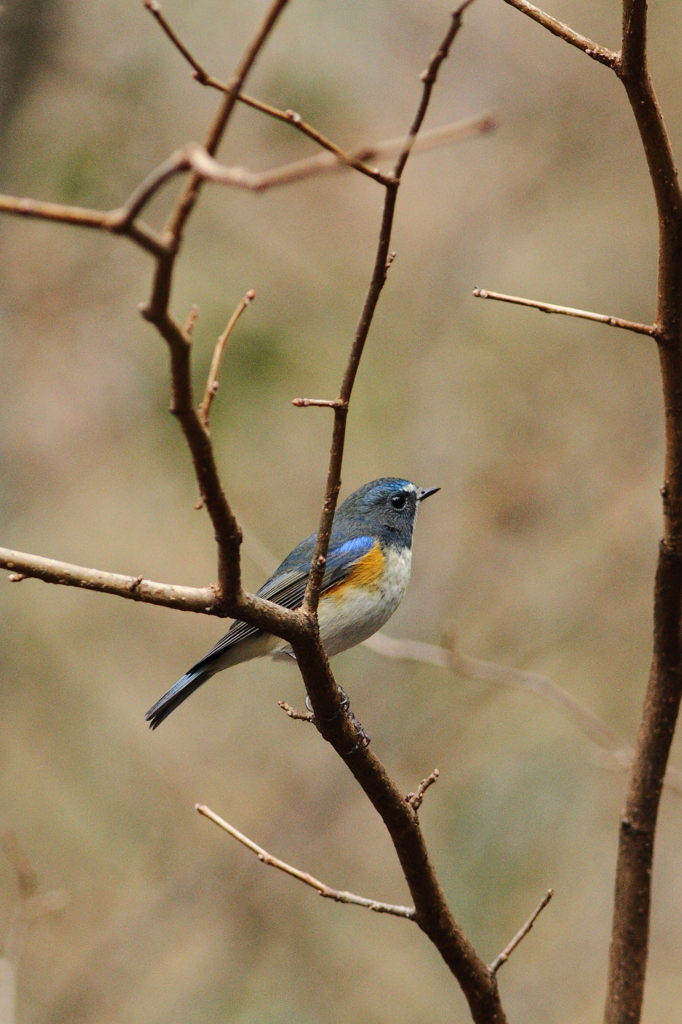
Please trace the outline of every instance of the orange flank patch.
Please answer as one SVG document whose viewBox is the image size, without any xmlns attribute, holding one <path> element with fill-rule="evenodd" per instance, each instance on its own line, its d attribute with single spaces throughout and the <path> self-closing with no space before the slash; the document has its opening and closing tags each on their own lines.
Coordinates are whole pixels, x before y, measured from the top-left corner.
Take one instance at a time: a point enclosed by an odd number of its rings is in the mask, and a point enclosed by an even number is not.
<svg viewBox="0 0 682 1024">
<path fill-rule="evenodd" d="M 349 574 L 344 580 L 325 591 L 325 597 L 336 595 L 339 596 L 348 585 L 372 590 L 376 589 L 382 579 L 385 562 L 385 557 L 382 551 L 381 545 L 377 542 L 372 549 L 353 566 Z"/>
</svg>

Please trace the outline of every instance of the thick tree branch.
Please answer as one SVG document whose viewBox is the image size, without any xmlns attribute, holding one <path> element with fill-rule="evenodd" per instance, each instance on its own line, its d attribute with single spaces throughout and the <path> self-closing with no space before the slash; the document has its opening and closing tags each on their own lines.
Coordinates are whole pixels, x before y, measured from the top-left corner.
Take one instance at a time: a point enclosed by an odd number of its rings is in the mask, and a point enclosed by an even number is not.
<svg viewBox="0 0 682 1024">
<path fill-rule="evenodd" d="M 651 883 L 655 835 L 660 798 L 680 704 L 682 647 L 680 640 L 680 620 L 682 612 L 682 557 L 662 540 L 656 577 L 654 611 L 654 655 L 625 806 L 620 824 L 608 985 L 605 1018 L 606 1024 L 635 1024 L 640 1019 L 648 955 Z"/>
<path fill-rule="evenodd" d="M 541 10 L 526 0 L 505 0 L 506 3 L 520 11 L 555 35 L 581 50 L 593 59 L 615 70 L 619 67 L 619 54 L 597 44 Z"/>
<path fill-rule="evenodd" d="M 297 613 L 251 594 L 243 593 L 236 600 L 229 602 L 222 598 L 216 586 L 197 588 L 155 582 L 139 576 L 135 577 L 74 565 L 32 554 L 0 548 L 0 567 L 10 571 L 10 582 L 34 578 L 49 583 L 105 593 L 133 601 L 158 605 L 178 610 L 217 616 L 247 617 L 253 624 L 291 640 L 300 640 L 308 634 Z"/>
<path fill-rule="evenodd" d="M 472 293 L 475 297 L 511 303 L 528 307 L 550 314 L 558 314 L 595 321 L 636 333 L 658 338 L 659 332 L 657 327 L 630 321 L 621 318 L 543 302 L 496 292 L 485 289 L 474 288 Z"/>
<path fill-rule="evenodd" d="M 196 809 L 200 814 L 212 821 L 243 845 L 255 853 L 262 862 L 279 870 L 295 878 L 316 890 L 321 896 L 338 902 L 360 906 L 376 912 L 387 914 L 414 921 L 414 908 L 384 903 L 359 896 L 349 892 L 333 889 L 307 872 L 302 871 L 273 856 L 204 805 L 197 804 Z"/>
<path fill-rule="evenodd" d="M 166 607 L 206 614 L 224 615 L 214 587 L 196 588 L 160 583 L 145 579 L 141 576 L 135 577 L 88 568 L 0 547 L 0 566 L 23 578 L 36 578 L 48 583 L 68 586 L 110 594 L 130 600 L 161 605 Z"/>
<path fill-rule="evenodd" d="M 620 828 L 605 1019 L 606 1024 L 638 1024 L 641 1017 L 648 952 L 653 854 L 660 797 L 682 696 L 682 639 L 680 635 L 682 606 L 682 287 L 682 194 L 670 141 L 647 67 L 647 0 L 622 0 L 622 49 L 615 61 L 605 60 L 600 48 L 591 52 L 573 33 L 523 0 L 505 0 L 597 60 L 611 65 L 624 85 L 643 145 L 657 206 L 659 233 L 657 297 L 655 327 L 658 342 L 665 413 L 665 459 L 663 488 L 663 538 L 660 545 L 654 593 L 654 636 L 652 664 L 625 806 Z"/>
<path fill-rule="evenodd" d="M 620 829 L 608 989 L 605 1016 L 606 1024 L 634 1024 L 640 1019 L 648 952 L 652 865 L 659 801 L 682 696 L 682 645 L 680 635 L 680 617 L 682 609 L 682 288 L 682 194 L 670 142 L 647 68 L 647 6 L 645 0 L 623 0 L 623 31 L 620 73 L 640 134 L 656 198 L 659 226 L 659 249 L 656 323 L 660 330 L 659 349 L 665 411 L 666 438 L 663 495 L 663 539 L 660 547 L 654 598 L 654 646 L 652 666 L 626 802 Z"/>
</svg>

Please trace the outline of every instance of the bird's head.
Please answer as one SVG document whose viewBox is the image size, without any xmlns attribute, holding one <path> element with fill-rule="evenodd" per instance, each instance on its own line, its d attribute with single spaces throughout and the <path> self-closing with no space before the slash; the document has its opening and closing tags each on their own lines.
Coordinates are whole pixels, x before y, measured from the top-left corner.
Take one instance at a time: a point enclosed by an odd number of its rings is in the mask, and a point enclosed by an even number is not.
<svg viewBox="0 0 682 1024">
<path fill-rule="evenodd" d="M 340 528 L 352 529 L 356 534 L 364 531 L 368 534 L 381 537 L 384 541 L 402 546 L 410 544 L 415 520 L 420 503 L 441 488 L 419 488 L 408 480 L 397 478 L 383 478 L 367 483 L 352 494 L 338 507 L 334 524 L 335 531 Z"/>
</svg>

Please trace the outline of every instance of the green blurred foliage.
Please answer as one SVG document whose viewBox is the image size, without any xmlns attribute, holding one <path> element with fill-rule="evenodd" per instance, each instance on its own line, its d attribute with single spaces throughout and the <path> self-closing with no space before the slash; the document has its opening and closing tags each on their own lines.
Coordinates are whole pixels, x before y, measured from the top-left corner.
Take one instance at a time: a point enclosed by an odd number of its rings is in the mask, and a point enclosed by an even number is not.
<svg viewBox="0 0 682 1024">
<path fill-rule="evenodd" d="M 464 651 L 546 673 L 632 740 L 650 661 L 652 575 L 659 529 L 662 423 L 656 354 L 650 342 L 603 327 L 471 299 L 475 285 L 643 320 L 653 318 L 657 237 L 653 200 L 629 109 L 614 76 L 496 0 L 472 7 L 435 94 L 428 127 L 491 108 L 502 124 L 492 135 L 413 159 L 400 196 L 391 271 L 358 380 L 349 426 L 343 493 L 376 476 L 396 473 L 443 489 L 420 516 L 411 589 L 387 632 L 434 642 L 455 622 Z M 37 1024 L 289 1024 L 465 1022 L 467 1010 L 448 972 L 415 927 L 322 900 L 264 866 L 193 812 L 195 801 L 207 803 L 266 848 L 335 885 L 396 903 L 409 899 L 389 843 L 362 794 L 311 728 L 282 716 L 276 700 L 304 700 L 293 665 L 247 664 L 215 679 L 151 736 L 143 712 L 221 633 L 216 621 L 29 582 L 0 587 L 0 785 L 3 827 L 16 831 L 43 883 L 69 892 L 67 909 L 34 925 L 20 972 L 20 1020 Z M 198 586 L 214 578 L 214 543 L 177 425 L 168 414 L 167 353 L 136 308 L 149 291 L 149 260 L 123 241 L 65 227 L 4 219 L 0 224 L 0 447 L 2 543 L 85 564 Z M 461 680 L 429 667 L 389 663 L 362 648 L 335 659 L 335 669 L 382 758 L 406 793 L 437 764 L 442 775 L 421 809 L 426 834 L 453 909 L 486 959 L 497 954 L 550 885 L 557 896 L 499 976 L 510 1019 L 549 1024 L 595 1020 L 603 999 L 617 822 L 625 778 L 606 769 L 582 734 L 534 696 Z M 315 527 L 323 486 L 331 424 L 327 411 L 291 407 L 296 395 L 332 397 L 339 381 L 370 271 L 382 195 L 370 180 L 341 174 L 257 196 L 206 188 L 178 268 L 173 308 L 179 318 L 196 302 L 195 385 L 201 390 L 215 339 L 246 289 L 258 292 L 228 346 L 212 421 L 218 455 L 235 511 L 277 558 Z M 2 190 L 48 199 L 114 207 L 169 151 L 204 132 L 218 98 L 196 84 L 141 4 L 76 0 L 59 8 L 51 57 L 28 82 L 3 137 Z M 252 94 L 297 110 L 346 146 L 399 135 L 413 114 L 421 71 L 447 20 L 445 0 L 400 0 L 345 4 L 300 0 L 287 10 L 248 86 Z M 645 1019 L 663 1024 L 679 1019 L 682 888 L 679 875 L 680 797 L 666 795 L 657 852 L 651 976 Z M 163 8 L 188 44 L 214 74 L 227 78 L 263 6 L 247 0 L 167 0 Z M 257 170 L 313 152 L 310 142 L 250 110 L 239 109 L 220 155 Z M 663 0 L 652 11 L 652 68 L 675 144 L 682 127 L 680 5 Z M 610 47 L 618 45 L 618 3 L 562 0 L 551 11 Z M 12 914 L 16 880 L 1 862 L 0 925 Z M 161 224 L 178 184 L 156 199 L 148 216 Z M 265 574 L 246 552 L 245 583 L 256 588 Z"/>
</svg>

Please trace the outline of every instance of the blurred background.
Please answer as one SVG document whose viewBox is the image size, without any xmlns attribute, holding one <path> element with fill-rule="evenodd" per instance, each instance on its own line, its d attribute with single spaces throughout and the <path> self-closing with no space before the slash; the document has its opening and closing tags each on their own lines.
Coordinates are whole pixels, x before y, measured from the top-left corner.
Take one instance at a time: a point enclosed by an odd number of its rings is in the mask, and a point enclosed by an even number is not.
<svg viewBox="0 0 682 1024">
<path fill-rule="evenodd" d="M 652 577 L 660 525 L 662 417 L 656 352 L 647 338 L 470 297 L 475 285 L 650 322 L 654 314 L 656 232 L 653 199 L 629 109 L 615 76 L 497 0 L 480 0 L 470 11 L 435 92 L 427 128 L 489 109 L 501 121 L 497 132 L 413 158 L 401 190 L 393 249 L 397 251 L 359 375 L 350 421 L 342 494 L 379 475 L 400 475 L 443 490 L 421 512 L 410 591 L 386 632 L 437 644 L 454 623 L 467 654 L 550 675 L 632 743 L 640 711 L 650 655 Z M 148 706 L 222 634 L 219 621 L 28 581 L 13 586 L 1 580 L 0 823 L 17 835 L 43 885 L 69 894 L 65 909 L 34 924 L 20 967 L 18 1024 L 347 1024 L 442 1024 L 470 1019 L 458 988 L 428 941 L 411 925 L 326 901 L 260 863 L 193 810 L 202 801 L 270 851 L 336 886 L 393 903 L 410 900 L 387 836 L 346 769 L 308 726 L 287 719 L 276 701 L 304 702 L 295 667 L 261 661 L 216 678 L 151 735 L 142 718 Z M 2 544 L 85 565 L 196 586 L 214 579 L 215 545 L 177 425 L 169 415 L 166 351 L 136 310 L 149 291 L 150 260 L 125 241 L 67 227 L 4 218 L 0 223 L 0 436 Z M 336 658 L 334 668 L 381 757 L 405 793 L 437 765 L 442 775 L 421 810 L 426 836 L 453 910 L 484 958 L 494 958 L 551 885 L 556 897 L 499 977 L 510 1020 L 554 1024 L 599 1020 L 604 993 L 617 823 L 626 777 L 608 770 L 576 727 L 532 694 L 466 681 L 433 666 L 392 663 L 363 647 Z M 293 408 L 292 397 L 335 395 L 370 271 L 382 196 L 378 185 L 345 173 L 256 196 L 206 187 L 179 264 L 173 303 L 178 318 L 197 302 L 195 369 L 201 387 L 215 339 L 246 289 L 258 292 L 230 341 L 212 421 L 221 470 L 237 515 L 278 559 L 316 526 L 332 421 L 325 410 Z M 138 0 L 6 0 L 0 24 L 1 191 L 100 208 L 117 206 L 148 171 L 181 143 L 202 138 L 219 98 L 199 86 Z M 298 112 L 346 148 L 402 134 L 414 112 L 421 71 L 448 23 L 447 0 L 294 0 L 249 81 L 250 93 Z M 664 794 L 657 850 L 651 962 L 645 1021 L 676 1022 L 682 997 L 682 796 Z M 163 11 L 212 73 L 227 78 L 264 6 L 261 0 L 166 0 Z M 305 138 L 251 110 L 237 109 L 221 158 L 261 170 L 316 151 Z M 682 7 L 662 0 L 652 10 L 651 66 L 674 145 L 682 128 Z M 617 0 L 556 0 L 550 11 L 607 46 L 619 46 Z M 16 899 L 16 875 L 0 860 L 0 929 L 8 924 Z M 245 582 L 256 589 L 265 571 L 246 554 Z M 161 224 L 178 183 L 148 213 Z"/>
</svg>

